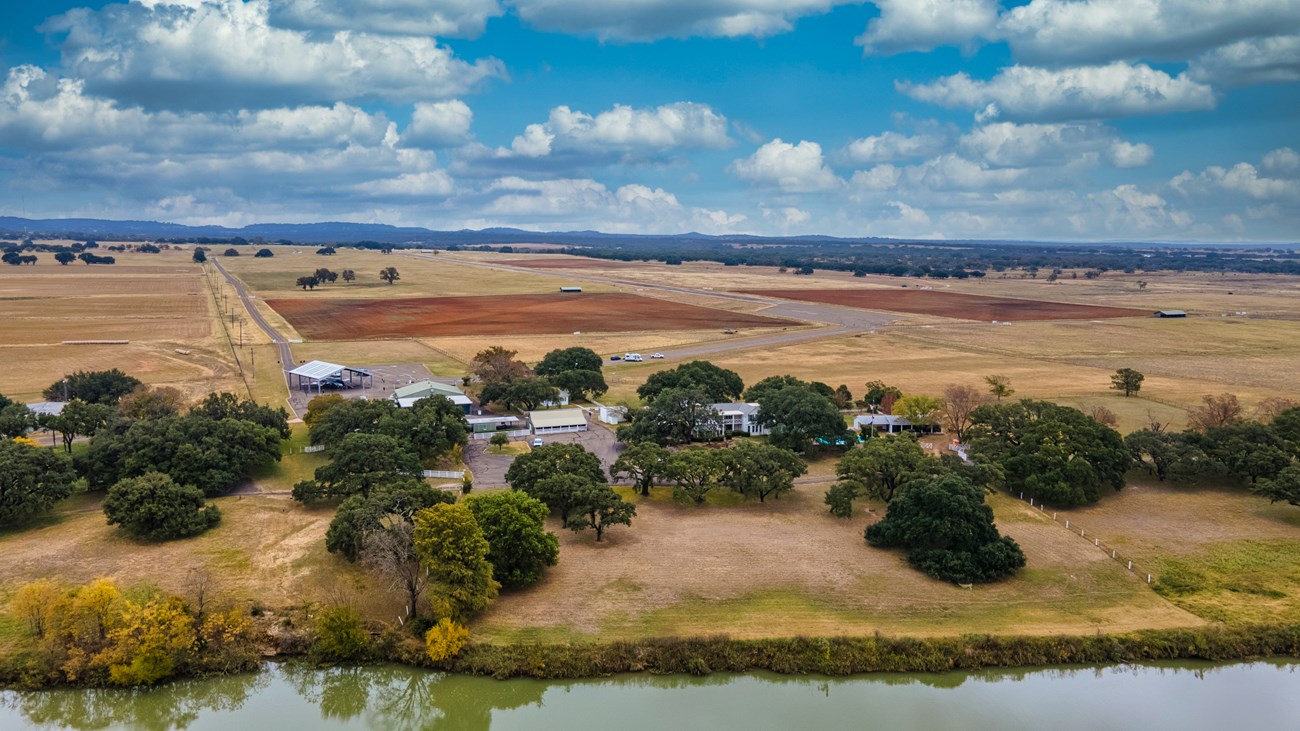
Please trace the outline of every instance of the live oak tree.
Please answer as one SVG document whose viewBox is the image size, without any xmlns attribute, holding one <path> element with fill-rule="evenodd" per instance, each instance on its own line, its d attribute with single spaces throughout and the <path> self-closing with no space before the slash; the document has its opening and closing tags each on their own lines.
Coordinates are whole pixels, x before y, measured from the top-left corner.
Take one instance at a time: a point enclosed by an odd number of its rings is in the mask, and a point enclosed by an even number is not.
<svg viewBox="0 0 1300 731">
<path fill-rule="evenodd" d="M 598 398 L 604 395 L 608 390 L 608 386 L 603 376 L 599 371 L 574 369 L 563 371 L 555 374 L 546 376 L 546 380 L 558 388 L 569 392 L 572 398 L 584 400 Z"/>
<path fill-rule="evenodd" d="M 220 522 L 220 512 L 215 506 L 207 504 L 203 492 L 196 487 L 178 484 L 164 473 L 150 472 L 138 477 L 124 479 L 113 485 L 107 492 L 103 508 L 109 525 L 119 525 L 128 533 L 137 538 L 150 541 L 162 541 L 198 535 Z"/>
<path fill-rule="evenodd" d="M 602 540 L 603 533 L 609 526 L 616 525 L 630 526 L 632 517 L 636 514 L 635 506 L 626 502 L 608 485 L 592 483 L 587 483 L 574 494 L 575 507 L 565 522 L 566 527 L 576 532 L 592 528 L 597 542 Z"/>
<path fill-rule="evenodd" d="M 807 463 L 793 452 L 773 445 L 759 442 L 744 441 L 734 447 L 723 451 L 724 472 L 722 480 L 727 487 L 747 497 L 757 497 L 761 503 L 769 496 L 777 498 L 793 489 L 793 480 L 807 471 Z"/>
<path fill-rule="evenodd" d="M 296 285 L 305 290 L 309 289 L 313 289 L 320 284 L 319 280 L 314 276 L 300 276 L 296 281 Z"/>
<path fill-rule="evenodd" d="M 907 434 L 868 439 L 862 445 L 847 451 L 835 467 L 840 482 L 859 487 L 865 495 L 890 503 L 912 482 L 933 475 L 939 471 L 939 462 L 927 454 L 920 446 L 915 436 Z"/>
<path fill-rule="evenodd" d="M 1025 556 L 1014 540 L 1000 535 L 994 523 L 992 510 L 985 504 L 983 490 L 957 475 L 950 474 L 918 481 L 889 505 L 885 518 L 865 529 L 865 538 L 870 545 L 883 548 L 901 547 L 906 549 L 909 563 L 915 568 L 938 579 L 954 583 L 987 583 L 1007 577 L 1025 565 Z"/>
<path fill-rule="evenodd" d="M 720 402 L 740 397 L 744 390 L 743 380 L 736 372 L 719 367 L 707 361 L 697 360 L 680 365 L 675 368 L 654 373 L 636 391 L 643 400 L 649 401 L 654 399 L 663 392 L 672 389 L 687 389 L 702 391 L 710 402 Z"/>
<path fill-rule="evenodd" d="M 1161 481 L 1183 474 L 1192 473 L 1198 464 L 1203 464 L 1208 457 L 1184 435 L 1149 429 L 1142 429 L 1129 434 L 1124 438 L 1125 444 L 1135 462 Z"/>
<path fill-rule="evenodd" d="M 462 621 L 487 607 L 497 596 L 500 585 L 494 578 L 492 565 L 488 558 L 490 546 L 470 508 L 457 504 L 441 504 L 415 513 L 413 547 L 429 574 L 429 595 L 437 617 Z"/>
<path fill-rule="evenodd" d="M 73 399 L 79 399 L 88 403 L 97 403 L 112 406 L 123 396 L 129 393 L 141 385 L 139 380 L 116 369 L 101 371 L 79 371 L 66 376 L 61 380 L 50 385 L 43 392 L 43 398 L 53 401 L 67 401 Z"/>
<path fill-rule="evenodd" d="M 1116 371 L 1111 380 L 1112 382 L 1111 389 L 1122 391 L 1126 397 L 1138 392 L 1145 377 L 1144 375 L 1133 369 L 1129 368 L 1123 368 Z"/>
<path fill-rule="evenodd" d="M 57 414 L 42 415 L 37 419 L 41 426 L 60 433 L 66 452 L 71 453 L 73 443 L 78 436 L 93 436 L 113 419 L 114 409 L 108 405 L 86 402 L 79 399 L 73 399 L 65 404 L 61 412 Z"/>
<path fill-rule="evenodd" d="M 681 500 L 689 500 L 698 506 L 704 503 L 708 492 L 720 485 L 726 470 L 726 461 L 722 451 L 710 448 L 691 448 L 672 453 L 666 461 L 666 476 L 674 482 L 674 497 Z"/>
<path fill-rule="evenodd" d="M 634 482 L 643 496 L 648 496 L 651 486 L 666 475 L 666 461 L 670 453 L 667 449 L 652 441 L 641 441 L 630 443 L 610 467 L 610 475 L 616 478 L 626 477 Z"/>
<path fill-rule="evenodd" d="M 282 407 L 268 407 L 251 400 L 244 400 L 229 392 L 220 392 L 210 394 L 189 411 L 191 415 L 198 415 L 217 420 L 228 418 L 251 422 L 273 430 L 284 439 L 288 439 L 291 434 L 288 412 Z"/>
<path fill-rule="evenodd" d="M 96 433 L 86 451 L 77 455 L 74 461 L 93 487 L 108 487 L 123 478 L 139 476 L 154 471 L 166 473 L 177 483 L 197 486 L 209 497 L 226 493 L 255 470 L 279 460 L 281 455 L 279 434 L 272 429 L 250 422 L 229 418 L 216 420 L 198 414 L 137 421 L 122 429 L 111 426 Z"/>
<path fill-rule="evenodd" d="M 876 407 L 880 405 L 890 396 L 897 397 L 901 396 L 902 392 L 896 387 L 888 385 L 878 380 L 873 380 L 865 384 L 865 390 L 862 400 L 862 404 L 866 407 Z"/>
<path fill-rule="evenodd" d="M 350 269 L 344 269 L 341 274 L 342 280 L 349 283 L 355 281 L 356 277 L 355 271 Z"/>
<path fill-rule="evenodd" d="M 380 271 L 379 278 L 391 285 L 397 280 L 401 278 L 397 268 L 389 266 Z"/>
<path fill-rule="evenodd" d="M 1300 506 L 1300 465 L 1292 465 L 1282 470 L 1273 478 L 1261 481 L 1252 488 L 1253 493 L 1267 498 L 1272 502 L 1284 501 L 1292 505 Z"/>
<path fill-rule="evenodd" d="M 560 512 L 562 518 L 567 520 L 568 512 L 573 506 L 569 496 L 576 488 L 587 483 L 606 484 L 606 476 L 598 457 L 577 444 L 552 443 L 541 446 L 515 458 L 505 474 L 505 479 L 512 489 L 524 492 L 541 501 L 553 510 Z"/>
<path fill-rule="evenodd" d="M 546 379 L 527 376 L 504 381 L 486 383 L 480 393 L 480 401 L 487 403 L 494 403 L 508 410 L 527 411 L 535 409 L 544 403 L 558 401 L 560 390 Z"/>
<path fill-rule="evenodd" d="M 535 369 L 537 375 L 544 376 L 553 376 L 568 371 L 592 371 L 600 374 L 603 365 L 601 357 L 591 349 L 583 347 L 570 347 L 549 351 L 537 365 Z"/>
<path fill-rule="evenodd" d="M 829 445 L 846 439 L 847 429 L 839 411 L 830 400 L 806 386 L 785 386 L 785 387 L 763 394 L 759 400 L 758 422 L 770 430 L 769 440 L 773 445 L 802 453 L 812 447 L 815 439 Z"/>
<path fill-rule="evenodd" d="M 292 495 L 294 499 L 305 502 L 330 497 L 367 496 L 378 487 L 407 480 L 423 478 L 423 469 L 416 455 L 407 449 L 397 438 L 382 434 L 354 433 L 346 436 L 330 453 L 331 461 L 317 468 L 313 479 L 294 484 Z"/>
<path fill-rule="evenodd" d="M 0 441 L 0 526 L 18 525 L 48 510 L 57 502 L 71 495 L 76 475 L 68 458 L 62 453 L 5 439 Z"/>
<path fill-rule="evenodd" d="M 545 530 L 544 521 L 550 510 L 543 502 L 522 492 L 512 490 L 475 494 L 462 501 L 474 516 L 489 545 L 488 559 L 493 567 L 493 577 L 506 587 L 521 587 L 540 580 L 544 568 L 557 564 L 559 548 L 558 540 L 554 534 Z"/>
<path fill-rule="evenodd" d="M 116 408 L 119 415 L 125 418 L 134 420 L 159 418 L 178 415 L 184 406 L 185 402 L 184 396 L 178 389 L 171 387 L 153 387 L 142 385 L 119 399 Z"/>
<path fill-rule="evenodd" d="M 1073 506 L 1093 503 L 1100 499 L 1103 488 L 1120 489 L 1125 485 L 1125 473 L 1133 459 L 1118 432 L 1095 421 L 1076 409 L 1047 402 L 1027 400 L 1016 402 L 982 406 L 975 411 L 967 440 L 971 454 L 1002 467 L 1006 487 L 1010 490 L 1063 506 Z"/>
<path fill-rule="evenodd" d="M 24 437 L 29 431 L 38 425 L 37 417 L 23 404 L 10 402 L 8 403 L 0 403 L 0 438 L 9 439 Z"/>
<path fill-rule="evenodd" d="M 701 389 L 673 389 L 659 392 L 645 408 L 631 412 L 632 423 L 618 428 L 617 439 L 626 443 L 641 441 L 651 441 L 664 446 L 687 444 L 697 439 L 719 436 L 722 430 L 720 413 L 713 407 L 709 395 Z"/>
<path fill-rule="evenodd" d="M 455 502 L 454 496 L 447 491 L 435 488 L 422 479 L 408 476 L 378 485 L 367 495 L 355 494 L 346 498 L 339 506 L 326 533 L 326 549 L 332 553 L 339 553 L 350 561 L 358 561 L 367 535 L 384 527 L 385 521 L 400 520 L 411 521 L 416 512 L 437 504 Z"/>
</svg>

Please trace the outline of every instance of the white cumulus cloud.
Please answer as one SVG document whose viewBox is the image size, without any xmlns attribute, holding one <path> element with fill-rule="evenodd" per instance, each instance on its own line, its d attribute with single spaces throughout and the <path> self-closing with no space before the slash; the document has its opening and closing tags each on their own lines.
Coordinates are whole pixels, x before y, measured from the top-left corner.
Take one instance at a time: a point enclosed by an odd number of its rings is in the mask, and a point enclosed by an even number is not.
<svg viewBox="0 0 1300 731">
<path fill-rule="evenodd" d="M 855 43 L 863 47 L 865 53 L 888 54 L 909 51 L 928 51 L 943 45 L 970 47 L 977 38 L 990 36 L 998 20 L 998 0 L 872 0 L 880 8 L 880 16 L 870 22 L 865 32 L 855 39 Z"/>
<path fill-rule="evenodd" d="M 469 106 L 459 99 L 438 102 L 421 102 L 414 105 L 411 122 L 401 135 L 402 143 L 414 147 L 433 148 L 459 144 L 468 140 L 473 119 L 473 113 Z"/>
<path fill-rule="evenodd" d="M 482 33 L 487 20 L 501 15 L 503 11 L 497 0 L 440 0 L 436 3 L 425 0 L 281 0 L 270 5 L 270 19 L 277 26 L 305 30 L 356 31 L 402 35 L 416 35 L 474 37 Z"/>
<path fill-rule="evenodd" d="M 1194 59 L 1189 68 L 1189 76 L 1199 81 L 1238 86 L 1268 83 L 1285 83 L 1300 80 L 1300 34 L 1236 42 L 1207 52 Z"/>
<path fill-rule="evenodd" d="M 1200 52 L 1250 38 L 1261 38 L 1300 30 L 1300 5 L 1292 0 L 1036 0 L 1007 11 L 1000 20 L 998 35 L 1009 43 L 1018 60 L 1028 63 L 1098 63 L 1121 59 L 1185 60 Z"/>
<path fill-rule="evenodd" d="M 183 108 L 198 109 L 258 107 L 368 99 L 411 101 L 440 99 L 462 94 L 486 79 L 505 74 L 502 65 L 492 58 L 468 64 L 430 37 L 340 32 L 318 35 L 272 26 L 269 17 L 269 0 L 206 0 L 185 5 L 111 4 L 97 10 L 78 8 L 46 22 L 46 31 L 66 34 L 60 48 L 66 75 L 85 79 L 88 92 L 154 108 Z"/>
<path fill-rule="evenodd" d="M 867 137 L 852 141 L 841 151 L 844 161 L 854 164 L 876 163 L 931 156 L 938 153 L 943 147 L 945 141 L 937 136 L 926 134 L 906 135 L 891 131 L 886 131 L 881 134 Z"/>
<path fill-rule="evenodd" d="M 1212 109 L 1218 102 L 1210 86 L 1192 80 L 1182 73 L 1175 77 L 1145 65 L 1115 62 L 1107 65 L 1057 69 L 1017 66 L 1006 68 L 990 80 L 976 80 L 963 72 L 924 84 L 898 83 L 899 90 L 916 99 L 949 107 L 981 110 L 980 119 L 1001 118 L 1031 120 L 1099 119 L 1180 111 Z"/>
<path fill-rule="evenodd" d="M 542 30 L 591 35 L 604 39 L 647 41 L 663 38 L 769 36 L 790 31 L 798 18 L 827 12 L 836 5 L 854 2 L 859 0 L 670 0 L 510 0 L 515 12 L 526 22 Z"/>
<path fill-rule="evenodd" d="M 761 185 L 773 185 L 786 192 L 801 193 L 825 191 L 837 187 L 841 181 L 826 164 L 819 144 L 805 140 L 793 145 L 777 138 L 762 146 L 750 156 L 733 162 L 729 169 L 738 177 Z"/>
</svg>

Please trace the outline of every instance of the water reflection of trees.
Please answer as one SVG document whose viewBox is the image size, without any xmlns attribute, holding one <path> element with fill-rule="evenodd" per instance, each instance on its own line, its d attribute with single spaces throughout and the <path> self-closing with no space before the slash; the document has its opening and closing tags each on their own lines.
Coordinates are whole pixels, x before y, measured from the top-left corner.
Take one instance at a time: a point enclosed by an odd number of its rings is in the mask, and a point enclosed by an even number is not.
<svg viewBox="0 0 1300 731">
<path fill-rule="evenodd" d="M 152 731 L 169 731 L 185 729 L 206 711 L 232 711 L 241 708 L 249 698 L 267 687 L 271 679 L 263 674 L 246 674 L 199 681 L 183 681 L 148 690 L 92 689 L 4 693 L 3 705 L 18 711 L 34 726 L 62 726 L 84 731 L 114 727 L 122 727 Z"/>
<path fill-rule="evenodd" d="M 345 721 L 364 715 L 368 726 L 396 731 L 434 731 L 447 728 L 472 730 L 489 729 L 493 712 L 540 703 L 549 684 L 538 681 L 493 681 L 482 678 L 444 674 L 394 666 L 317 670 L 299 666 L 285 666 L 283 676 L 299 695 L 320 708 L 322 718 Z"/>
</svg>

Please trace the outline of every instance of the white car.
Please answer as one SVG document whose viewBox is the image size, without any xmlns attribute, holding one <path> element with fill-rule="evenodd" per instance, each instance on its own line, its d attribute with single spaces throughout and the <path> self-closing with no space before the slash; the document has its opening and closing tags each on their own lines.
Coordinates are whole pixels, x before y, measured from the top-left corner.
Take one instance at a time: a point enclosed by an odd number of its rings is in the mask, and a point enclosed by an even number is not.
<svg viewBox="0 0 1300 731">
<path fill-rule="evenodd" d="M 627 353 L 623 355 L 623 360 L 629 362 L 642 362 L 643 358 L 640 354 L 636 353 Z"/>
<path fill-rule="evenodd" d="M 660 353 L 655 353 L 650 356 L 651 359 L 661 359 L 665 358 L 664 354 Z"/>
<path fill-rule="evenodd" d="M 535 437 L 532 441 L 532 447 L 539 447 L 544 446 L 544 442 L 543 438 L 539 437 Z"/>
</svg>

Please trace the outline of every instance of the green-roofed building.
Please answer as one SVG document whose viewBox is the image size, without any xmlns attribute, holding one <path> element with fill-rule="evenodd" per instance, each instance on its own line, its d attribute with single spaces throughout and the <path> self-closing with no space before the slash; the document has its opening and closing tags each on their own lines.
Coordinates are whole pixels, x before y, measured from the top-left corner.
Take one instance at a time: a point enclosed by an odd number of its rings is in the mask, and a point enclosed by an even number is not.
<svg viewBox="0 0 1300 731">
<path fill-rule="evenodd" d="M 461 389 L 453 385 L 430 380 L 424 380 L 396 389 L 391 397 L 401 408 L 408 408 L 421 399 L 433 396 L 443 396 L 460 406 L 465 414 L 471 413 L 472 401 Z"/>
</svg>

